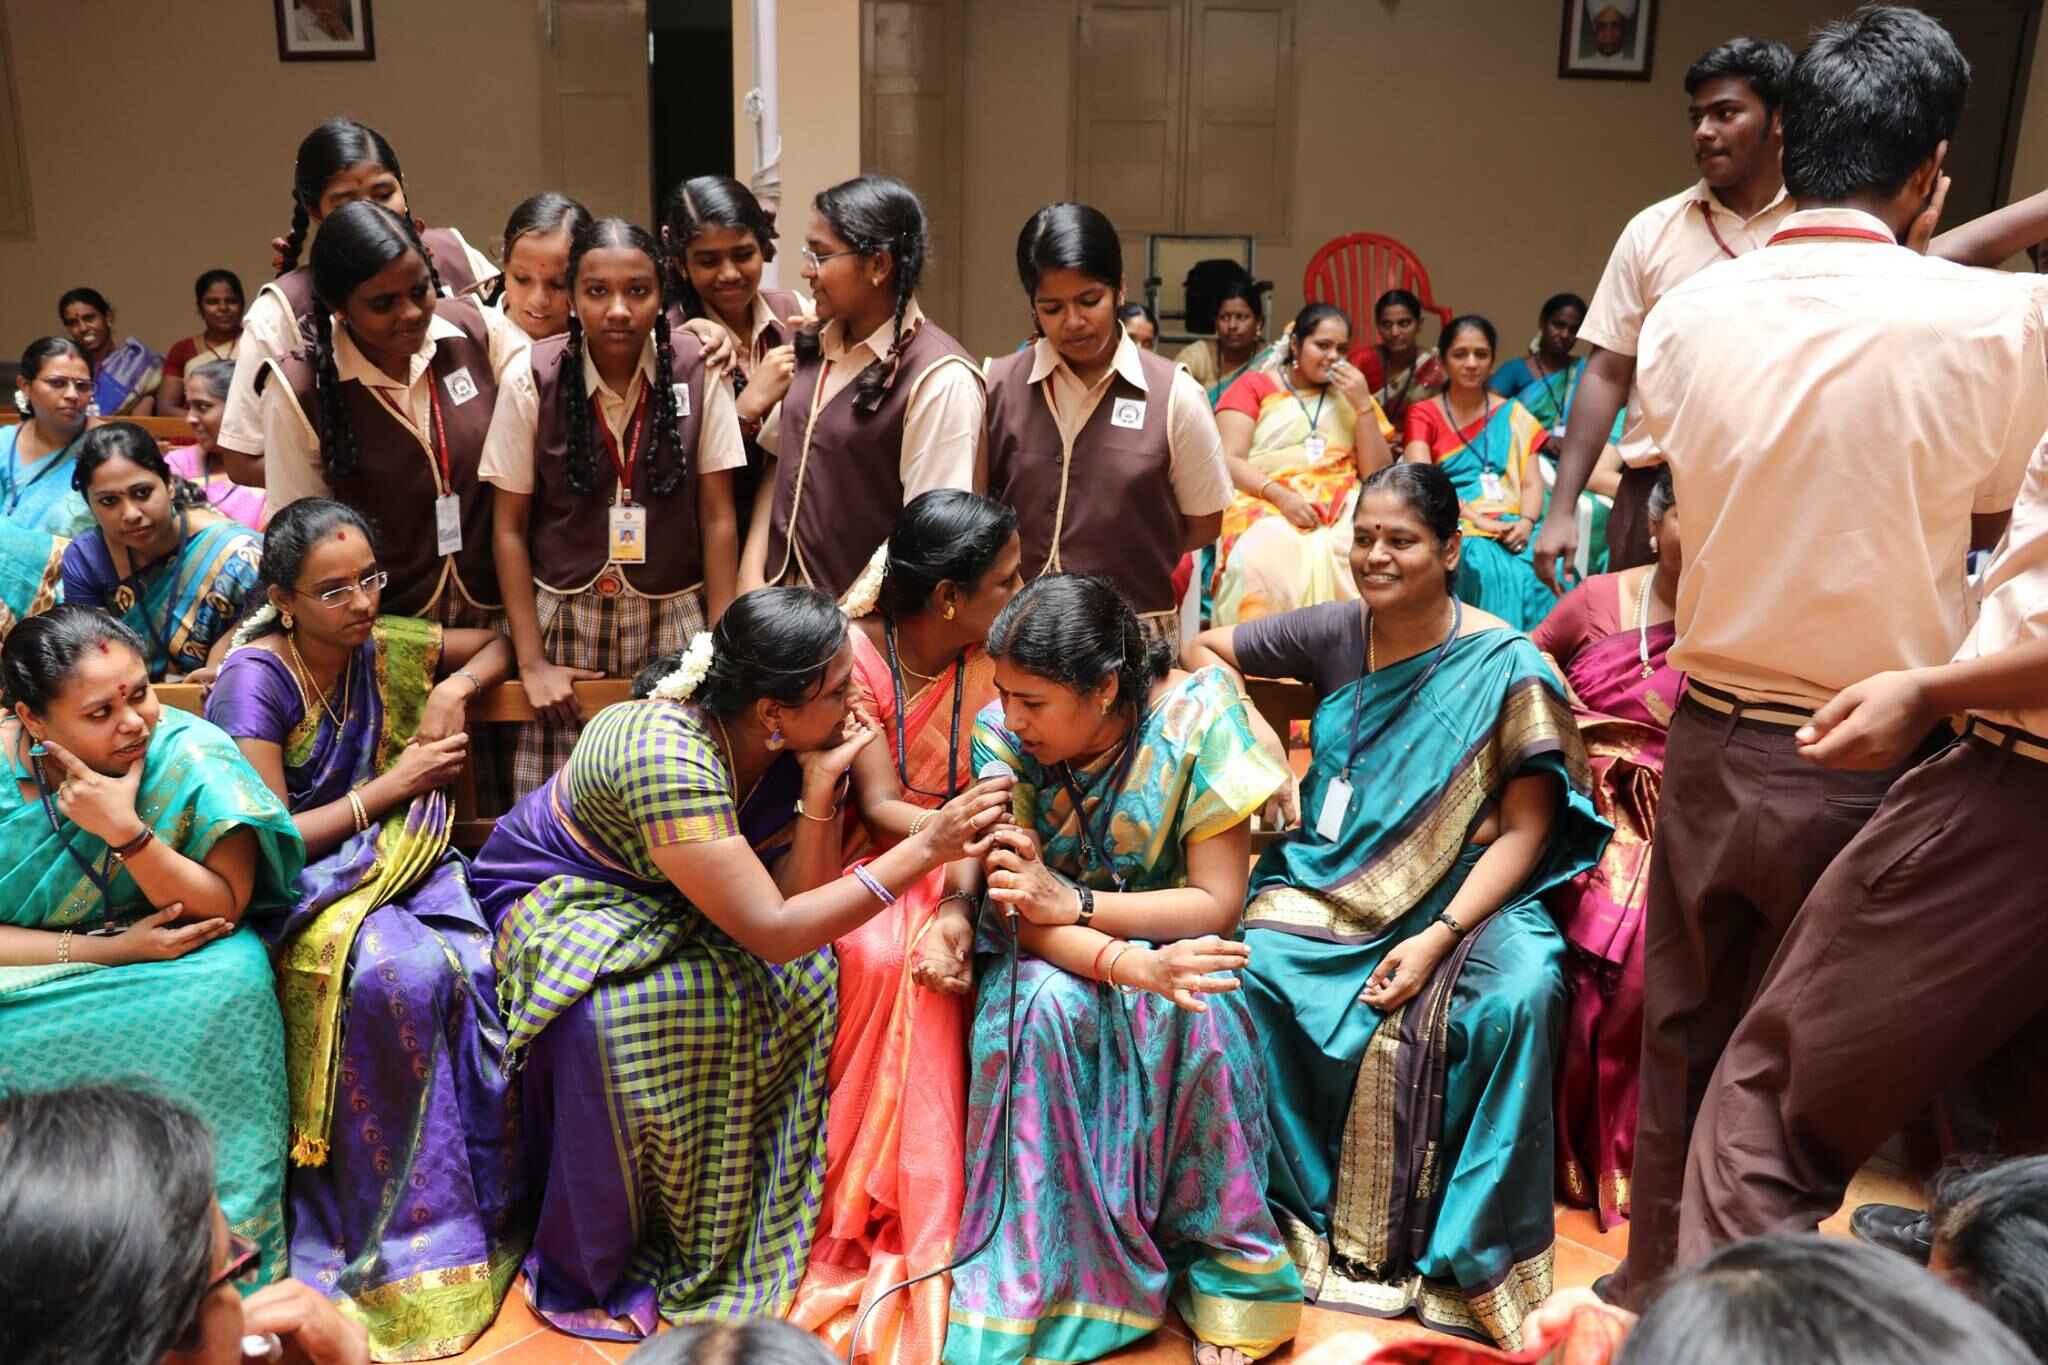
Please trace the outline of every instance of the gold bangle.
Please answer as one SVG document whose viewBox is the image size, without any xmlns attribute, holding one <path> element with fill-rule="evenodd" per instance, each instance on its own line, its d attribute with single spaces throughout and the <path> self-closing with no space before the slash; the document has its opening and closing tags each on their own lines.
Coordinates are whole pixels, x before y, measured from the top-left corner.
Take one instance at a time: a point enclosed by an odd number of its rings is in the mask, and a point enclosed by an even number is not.
<svg viewBox="0 0 2048 1365">
<path fill-rule="evenodd" d="M 1115 978 L 1115 970 L 1121 958 L 1133 945 L 1127 941 L 1118 942 L 1116 951 L 1110 958 L 1105 976 L 1106 982 L 1114 988 L 1121 989 Z"/>
<path fill-rule="evenodd" d="M 70 948 L 73 931 L 65 930 L 60 933 L 57 948 L 56 963 L 61 966 L 70 963 Z"/>
<path fill-rule="evenodd" d="M 795 803 L 795 812 L 802 818 L 822 823 L 829 823 L 837 819 L 839 812 L 839 807 L 837 803 L 827 815 L 813 815 L 806 810 L 800 797 Z"/>
<path fill-rule="evenodd" d="M 365 806 L 356 790 L 352 789 L 348 792 L 348 797 L 352 810 L 356 833 L 366 832 L 369 826 L 369 820 Z"/>
<path fill-rule="evenodd" d="M 909 837 L 913 838 L 919 835 L 928 824 L 936 818 L 938 812 L 927 810 L 914 818 L 909 827 Z"/>
<path fill-rule="evenodd" d="M 975 899 L 967 893 L 959 891 L 954 891 L 942 897 L 934 907 L 935 911 L 950 902 L 957 901 L 963 904 L 971 915 L 975 907 Z"/>
</svg>

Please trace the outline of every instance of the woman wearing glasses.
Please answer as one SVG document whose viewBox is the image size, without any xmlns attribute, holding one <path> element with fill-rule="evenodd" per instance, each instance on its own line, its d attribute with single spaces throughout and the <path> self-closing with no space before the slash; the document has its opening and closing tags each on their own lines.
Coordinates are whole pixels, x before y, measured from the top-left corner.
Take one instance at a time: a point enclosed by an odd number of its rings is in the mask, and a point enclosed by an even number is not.
<svg viewBox="0 0 2048 1365">
<path fill-rule="evenodd" d="M 367 1323 L 376 1353 L 456 1354 L 492 1323 L 524 1245 L 516 1216 L 522 1190 L 487 929 L 460 857 L 449 847 L 452 807 L 444 789 L 467 759 L 466 706 L 472 695 L 508 676 L 512 648 L 502 635 L 378 613 L 387 577 L 363 517 L 335 500 L 307 498 L 284 507 L 266 530 L 261 567 L 269 604 L 246 624 L 207 701 L 207 718 L 231 735 L 271 793 L 284 801 L 310 856 L 290 915 L 264 932 L 275 952 L 289 1076 L 292 1266 Z"/>
<path fill-rule="evenodd" d="M 302 1282 L 286 1280 L 241 1296 L 260 1274 L 258 1247 L 233 1232 L 216 1198 L 216 1139 L 198 1113 L 158 1095 L 124 1086 L 89 1084 L 52 1092 L 22 1091 L 0 1099 L 0 1205 L 9 1211 L 9 1235 L 0 1241 L 0 1357 L 10 1361 L 123 1361 L 215 1365 L 242 1361 L 245 1338 L 276 1338 L 286 1360 L 312 1365 L 366 1365 L 370 1358 L 363 1331 Z"/>
<path fill-rule="evenodd" d="M 68 604 L 15 624 L 0 649 L 0 677 L 11 712 L 0 723 L 0 749 L 11 780 L 0 784 L 0 1077 L 9 1091 L 51 1090 L 112 1075 L 145 1074 L 167 1096 L 193 1108 L 211 1129 L 220 1159 L 216 1190 L 230 1228 L 262 1246 L 261 1281 L 284 1275 L 285 1062 L 272 970 L 262 939 L 245 928 L 282 918 L 305 853 L 288 813 L 224 734 L 195 716 L 162 707 L 148 681 L 142 642 L 132 630 L 93 608 Z M 5 1338 L 25 1299 L 0 1285 L 0 1359 L 23 1359 Z M 123 1179 L 123 1198 L 146 1198 L 146 1177 Z M 38 1283 L 79 1286 L 84 1278 L 45 1279 Z"/>
<path fill-rule="evenodd" d="M 964 1195 L 967 1027 L 970 1017 L 972 909 L 962 868 L 939 867 L 899 894 L 893 907 L 836 941 L 840 1019 L 832 1054 L 826 1173 L 821 1224 L 790 1320 L 841 1341 L 856 1316 L 888 1287 L 943 1266 L 953 1256 Z M 922 829 L 949 798 L 974 784 L 969 745 L 975 716 L 996 697 L 992 664 L 983 649 L 993 619 L 1023 583 L 1016 512 L 984 496 L 950 488 L 921 494 L 902 509 L 879 564 L 847 594 L 856 699 L 881 733 L 853 762 L 858 811 L 843 834 L 842 857 L 860 863 Z M 889 1354 L 902 1365 L 936 1363 L 945 1337 L 949 1281 L 941 1275 L 887 1299 L 863 1330 L 862 1352 Z"/>
<path fill-rule="evenodd" d="M 981 488 L 977 464 L 986 404 L 981 373 L 963 348 L 925 316 L 914 298 L 929 247 L 924 207 L 909 186 L 886 176 L 863 176 L 834 186 L 817 195 L 806 234 L 804 274 L 823 328 L 796 333 L 794 371 L 786 395 L 760 430 L 759 445 L 775 459 L 763 473 L 740 570 L 740 591 L 767 584 L 808 584 L 837 597 L 847 590 L 888 535 L 901 505 L 931 488 Z"/>
</svg>

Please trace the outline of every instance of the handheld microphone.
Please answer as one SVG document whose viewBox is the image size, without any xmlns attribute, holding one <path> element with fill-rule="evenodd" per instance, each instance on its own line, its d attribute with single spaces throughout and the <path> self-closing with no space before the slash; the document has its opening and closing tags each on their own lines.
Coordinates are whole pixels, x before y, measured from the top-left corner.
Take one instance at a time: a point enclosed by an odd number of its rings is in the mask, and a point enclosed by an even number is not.
<svg viewBox="0 0 2048 1365">
<path fill-rule="evenodd" d="M 1018 775 L 1011 765 L 999 758 L 993 758 L 982 764 L 976 773 L 976 782 L 1005 777 L 1015 780 Z M 1021 824 L 1017 818 L 1013 796 L 1012 808 L 1005 820 L 997 823 Z M 1014 907 L 1005 907 L 1005 917 L 1013 927 L 1018 914 Z"/>
</svg>

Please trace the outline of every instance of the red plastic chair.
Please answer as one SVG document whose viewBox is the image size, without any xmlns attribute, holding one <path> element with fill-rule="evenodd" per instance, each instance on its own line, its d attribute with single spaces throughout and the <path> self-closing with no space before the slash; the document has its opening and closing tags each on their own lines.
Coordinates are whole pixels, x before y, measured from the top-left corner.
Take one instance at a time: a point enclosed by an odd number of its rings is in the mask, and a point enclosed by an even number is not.
<svg viewBox="0 0 2048 1365">
<path fill-rule="evenodd" d="M 1331 302 L 1344 309 L 1359 331 L 1371 327 L 1371 340 L 1378 341 L 1370 310 L 1374 302 L 1388 289 L 1403 288 L 1418 295 L 1427 311 L 1436 313 L 1440 323 L 1449 323 L 1454 310 L 1435 302 L 1428 273 L 1414 253 L 1397 239 L 1370 233 L 1355 233 L 1336 238 L 1324 244 L 1310 260 L 1303 276 L 1303 296 L 1309 302 Z"/>
</svg>

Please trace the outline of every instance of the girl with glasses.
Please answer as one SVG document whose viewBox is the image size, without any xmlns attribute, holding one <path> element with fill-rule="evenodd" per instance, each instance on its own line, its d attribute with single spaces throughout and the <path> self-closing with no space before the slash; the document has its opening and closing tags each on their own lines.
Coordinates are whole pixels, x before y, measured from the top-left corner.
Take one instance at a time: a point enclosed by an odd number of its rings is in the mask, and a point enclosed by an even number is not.
<svg viewBox="0 0 2048 1365">
<path fill-rule="evenodd" d="M 847 590 L 888 535 L 900 507 L 920 493 L 942 487 L 981 489 L 977 463 L 985 405 L 981 373 L 961 345 L 925 317 L 915 298 L 930 243 L 923 206 L 911 188 L 888 176 L 863 176 L 831 187 L 817 195 L 806 233 L 804 278 L 812 290 L 822 328 L 798 333 L 791 385 L 759 433 L 760 446 L 775 458 L 756 496 L 740 578 L 742 591 L 763 584 L 808 584 L 837 597 Z"/>
<path fill-rule="evenodd" d="M 376 1352 L 459 1353 L 493 1321 L 519 1253 L 520 1154 L 506 1115 L 510 1104 L 488 931 L 461 858 L 449 845 L 453 808 L 446 788 L 467 761 L 466 703 L 510 674 L 511 648 L 503 635 L 379 613 L 386 576 L 364 517 L 338 501 L 305 498 L 281 510 L 264 537 L 262 564 L 267 604 L 246 626 L 207 700 L 207 718 L 233 738 L 267 787 L 288 809 L 310 857 L 291 913 L 265 931 L 275 955 L 289 1082 L 292 1265 L 366 1323 Z M 472 1286 L 459 1297 L 429 1287 L 450 1282 Z"/>
</svg>

